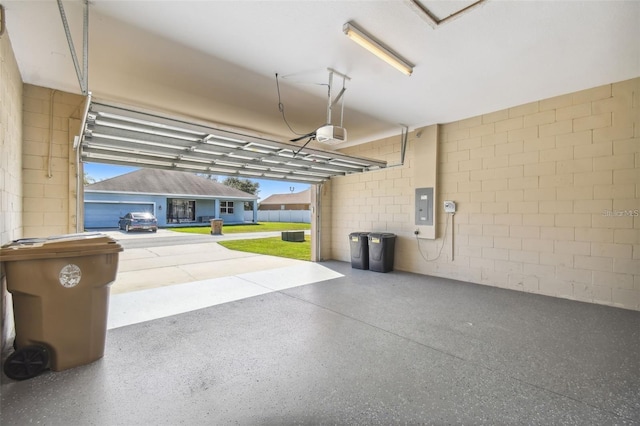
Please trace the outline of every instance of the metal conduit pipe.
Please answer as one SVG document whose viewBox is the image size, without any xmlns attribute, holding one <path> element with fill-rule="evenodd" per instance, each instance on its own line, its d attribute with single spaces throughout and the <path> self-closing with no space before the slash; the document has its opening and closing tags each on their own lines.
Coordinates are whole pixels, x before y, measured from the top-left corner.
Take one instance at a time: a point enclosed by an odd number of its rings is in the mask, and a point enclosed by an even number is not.
<svg viewBox="0 0 640 426">
<path fill-rule="evenodd" d="M 53 146 L 53 122 L 54 116 L 53 112 L 54 108 L 54 100 L 55 94 L 59 91 L 54 89 L 50 92 L 49 115 L 49 147 L 48 151 L 47 172 L 47 178 L 50 179 L 53 177 L 52 168 Z"/>
</svg>

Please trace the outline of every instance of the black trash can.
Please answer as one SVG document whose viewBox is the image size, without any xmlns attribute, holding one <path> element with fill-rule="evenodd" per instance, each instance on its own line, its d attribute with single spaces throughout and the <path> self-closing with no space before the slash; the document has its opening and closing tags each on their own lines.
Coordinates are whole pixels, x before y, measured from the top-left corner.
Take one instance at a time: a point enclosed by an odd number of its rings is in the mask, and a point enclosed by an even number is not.
<svg viewBox="0 0 640 426">
<path fill-rule="evenodd" d="M 392 233 L 370 233 L 368 236 L 369 264 L 369 270 L 377 272 L 388 272 L 393 270 L 394 261 L 395 243 L 396 235 Z"/>
<path fill-rule="evenodd" d="M 352 268 L 365 270 L 369 269 L 368 233 L 364 232 L 354 232 L 349 235 L 351 258 L 351 264 Z"/>
</svg>

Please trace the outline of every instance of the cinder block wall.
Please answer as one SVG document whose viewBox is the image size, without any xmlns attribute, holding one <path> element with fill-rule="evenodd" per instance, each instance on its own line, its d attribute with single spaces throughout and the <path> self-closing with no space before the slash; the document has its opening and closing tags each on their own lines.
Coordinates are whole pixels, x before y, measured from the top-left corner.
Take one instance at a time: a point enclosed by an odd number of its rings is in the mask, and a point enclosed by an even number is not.
<svg viewBox="0 0 640 426">
<path fill-rule="evenodd" d="M 1 193 L 0 208 L 2 218 L 0 222 L 0 243 L 6 243 L 21 237 L 22 229 L 22 169 L 21 165 L 22 145 L 22 92 L 23 86 L 8 34 L 4 33 L 0 38 L 0 146 L 1 150 L 0 161 L 0 189 Z"/>
<path fill-rule="evenodd" d="M 22 95 L 23 86 L 22 81 L 7 32 L 0 37 L 0 246 L 22 237 Z M 13 325 L 10 294 L 7 293 L 4 278 L 4 271 L 0 268 L 0 280 L 2 284 L 0 292 L 1 298 L 0 308 L 1 336 L 0 343 L 3 354 L 6 348 L 6 342 L 12 333 Z"/>
<path fill-rule="evenodd" d="M 413 154 L 413 146 L 420 140 L 412 133 L 404 166 L 381 171 L 332 179 L 324 204 L 331 206 L 330 232 L 323 238 L 324 256 L 349 262 L 348 234 L 352 231 L 388 231 L 398 234 L 395 265 L 397 269 L 577 300 L 640 310 L 640 77 L 486 114 L 441 126 L 438 165 L 438 239 L 417 241 L 413 235 L 414 169 L 421 166 Z M 385 159 L 391 163 L 399 159 L 399 137 L 345 149 L 348 153 Z M 458 210 L 454 217 L 443 214 L 441 203 L 444 199 L 458 202 Z"/>
<path fill-rule="evenodd" d="M 72 148 L 74 134 L 70 134 L 69 125 L 79 120 L 83 112 L 84 97 L 47 88 L 24 84 L 23 125 L 24 140 L 22 156 L 23 172 L 23 224 L 25 237 L 43 237 L 74 232 L 76 228 L 75 201 L 76 194 L 75 181 L 77 170 L 75 154 Z"/>
</svg>

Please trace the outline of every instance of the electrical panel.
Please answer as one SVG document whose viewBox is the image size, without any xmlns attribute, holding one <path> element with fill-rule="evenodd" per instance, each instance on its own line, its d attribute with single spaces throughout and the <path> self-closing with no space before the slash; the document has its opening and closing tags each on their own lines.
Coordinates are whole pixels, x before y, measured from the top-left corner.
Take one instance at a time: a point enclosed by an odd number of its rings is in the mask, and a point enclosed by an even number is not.
<svg viewBox="0 0 640 426">
<path fill-rule="evenodd" d="M 415 193 L 415 225 L 433 226 L 434 222 L 433 208 L 434 204 L 434 187 L 428 187 L 426 188 L 416 188 Z"/>
</svg>

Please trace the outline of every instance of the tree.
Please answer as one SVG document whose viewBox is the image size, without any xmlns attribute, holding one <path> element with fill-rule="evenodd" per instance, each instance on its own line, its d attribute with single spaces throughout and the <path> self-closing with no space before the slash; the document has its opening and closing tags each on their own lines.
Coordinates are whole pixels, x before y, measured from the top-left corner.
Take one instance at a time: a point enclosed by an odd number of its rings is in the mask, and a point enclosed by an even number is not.
<svg viewBox="0 0 640 426">
<path fill-rule="evenodd" d="M 227 177 L 222 183 L 227 186 L 235 188 L 240 190 L 254 195 L 258 195 L 259 191 L 259 186 L 260 186 L 259 182 L 254 182 L 248 179 L 242 179 L 235 177 Z"/>
<path fill-rule="evenodd" d="M 235 177 L 227 177 L 222 183 L 227 186 L 249 193 L 257 196 L 260 190 L 259 187 L 260 186 L 259 182 L 254 182 L 248 179 L 242 179 Z M 252 202 L 245 202 L 245 209 L 252 209 Z"/>
<path fill-rule="evenodd" d="M 209 180 L 216 182 L 218 181 L 218 176 L 213 174 L 197 173 L 196 174 L 197 176 L 202 177 Z"/>
<path fill-rule="evenodd" d="M 85 186 L 96 182 L 96 179 L 92 177 L 85 171 L 84 170 L 83 179 L 83 183 Z"/>
</svg>

